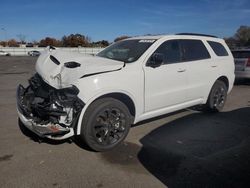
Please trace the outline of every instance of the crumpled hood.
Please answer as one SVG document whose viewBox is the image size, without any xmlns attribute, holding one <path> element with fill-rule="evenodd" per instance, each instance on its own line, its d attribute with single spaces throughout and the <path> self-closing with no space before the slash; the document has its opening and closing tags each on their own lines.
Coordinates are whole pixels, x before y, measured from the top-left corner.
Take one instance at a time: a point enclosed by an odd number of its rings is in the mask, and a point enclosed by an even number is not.
<svg viewBox="0 0 250 188">
<path fill-rule="evenodd" d="M 36 70 L 41 77 L 49 84 L 54 87 L 60 89 L 58 88 L 70 87 L 71 83 L 80 78 L 87 75 L 118 70 L 124 66 L 124 62 L 109 59 L 95 56 L 90 56 L 75 52 L 67 52 L 59 49 L 55 50 L 49 50 L 49 48 L 42 52 L 37 61 L 36 66 Z M 75 62 L 79 65 L 74 68 L 70 68 L 64 65 L 68 62 Z M 57 62 L 54 61 L 57 60 Z"/>
</svg>

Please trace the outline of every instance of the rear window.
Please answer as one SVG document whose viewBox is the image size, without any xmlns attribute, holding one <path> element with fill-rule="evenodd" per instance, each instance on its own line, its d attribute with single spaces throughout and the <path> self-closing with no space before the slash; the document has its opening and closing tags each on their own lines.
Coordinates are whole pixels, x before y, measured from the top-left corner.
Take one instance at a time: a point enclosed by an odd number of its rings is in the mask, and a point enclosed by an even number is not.
<svg viewBox="0 0 250 188">
<path fill-rule="evenodd" d="M 210 55 L 202 41 L 198 40 L 189 40 L 183 39 L 185 40 L 181 40 L 180 39 L 183 52 L 183 60 L 186 61 L 190 61 L 206 59 L 210 58 Z"/>
<path fill-rule="evenodd" d="M 233 57 L 236 58 L 250 58 L 250 51 L 232 51 Z"/>
<path fill-rule="evenodd" d="M 222 44 L 217 42 L 212 41 L 208 41 L 209 44 L 217 56 L 228 56 L 228 53 Z"/>
</svg>

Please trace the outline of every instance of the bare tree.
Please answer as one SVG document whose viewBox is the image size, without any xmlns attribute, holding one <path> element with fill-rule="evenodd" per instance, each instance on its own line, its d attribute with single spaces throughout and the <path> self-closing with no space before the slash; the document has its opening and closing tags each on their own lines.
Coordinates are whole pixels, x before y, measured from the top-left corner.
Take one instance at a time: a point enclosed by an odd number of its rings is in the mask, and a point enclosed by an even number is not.
<svg viewBox="0 0 250 188">
<path fill-rule="evenodd" d="M 246 46 L 250 45 L 250 27 L 248 26 L 240 26 L 240 27 L 237 31 L 235 35 L 236 40 L 238 40 L 240 44 L 240 46 Z"/>
<path fill-rule="evenodd" d="M 19 46 L 17 41 L 15 39 L 11 39 L 7 42 L 9 47 L 18 47 Z"/>
<path fill-rule="evenodd" d="M 89 44 L 90 38 L 85 36 L 81 34 L 77 34 L 79 33 L 75 34 L 71 34 L 67 36 L 63 36 L 62 39 L 63 46 L 70 47 L 76 47 L 81 46 L 85 47 L 89 46 Z"/>
<path fill-rule="evenodd" d="M 25 44 L 26 40 L 26 35 L 22 34 L 18 34 L 17 36 L 21 43 L 24 44 Z"/>
<path fill-rule="evenodd" d="M 54 38 L 48 37 L 47 37 L 43 39 L 39 42 L 39 46 L 44 47 L 49 46 L 53 46 L 58 47 L 62 46 L 62 42 L 61 41 Z"/>
</svg>

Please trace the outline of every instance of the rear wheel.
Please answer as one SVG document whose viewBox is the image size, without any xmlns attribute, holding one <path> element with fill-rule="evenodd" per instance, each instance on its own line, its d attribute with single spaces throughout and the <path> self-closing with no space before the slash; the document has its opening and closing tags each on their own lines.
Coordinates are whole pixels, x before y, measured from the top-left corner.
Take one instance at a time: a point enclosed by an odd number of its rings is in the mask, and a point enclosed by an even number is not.
<svg viewBox="0 0 250 188">
<path fill-rule="evenodd" d="M 97 151 L 105 151 L 110 149 L 118 145 L 124 140 L 128 133 L 130 128 L 131 120 L 131 116 L 129 111 L 126 105 L 120 101 L 116 99 L 110 98 L 104 98 L 96 101 L 91 104 L 87 110 L 85 114 L 82 122 L 81 137 L 90 148 Z"/>
<path fill-rule="evenodd" d="M 227 87 L 225 83 L 223 81 L 217 80 L 213 86 L 210 92 L 207 102 L 205 106 L 205 110 L 213 112 L 218 112 L 222 110 L 225 104 L 227 97 Z"/>
</svg>

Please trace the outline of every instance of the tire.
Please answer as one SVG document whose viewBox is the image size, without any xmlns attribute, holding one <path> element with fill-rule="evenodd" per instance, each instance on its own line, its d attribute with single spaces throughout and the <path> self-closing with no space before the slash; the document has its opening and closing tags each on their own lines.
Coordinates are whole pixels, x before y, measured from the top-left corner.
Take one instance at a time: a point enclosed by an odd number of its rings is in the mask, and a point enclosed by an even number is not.
<svg viewBox="0 0 250 188">
<path fill-rule="evenodd" d="M 210 92 L 209 96 L 205 105 L 205 111 L 214 112 L 218 112 L 222 111 L 223 108 L 225 104 L 227 97 L 227 87 L 225 83 L 223 81 L 217 80 L 214 84 Z"/>
<path fill-rule="evenodd" d="M 80 138 L 92 149 L 96 151 L 106 151 L 111 149 L 115 147 L 121 143 L 126 137 L 129 131 L 131 123 L 131 115 L 126 105 L 120 101 L 116 99 L 112 98 L 104 98 L 93 102 L 88 108 L 83 118 Z"/>
</svg>

